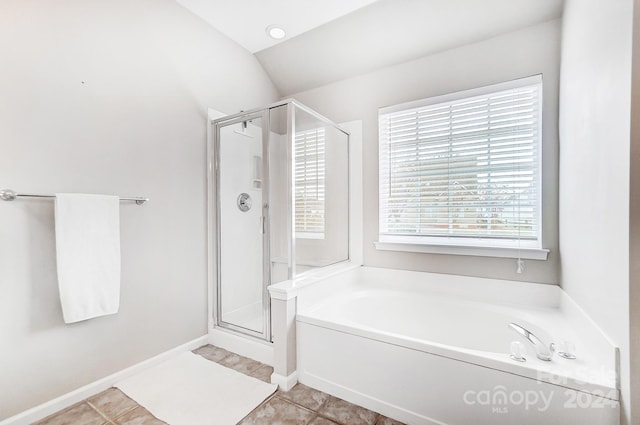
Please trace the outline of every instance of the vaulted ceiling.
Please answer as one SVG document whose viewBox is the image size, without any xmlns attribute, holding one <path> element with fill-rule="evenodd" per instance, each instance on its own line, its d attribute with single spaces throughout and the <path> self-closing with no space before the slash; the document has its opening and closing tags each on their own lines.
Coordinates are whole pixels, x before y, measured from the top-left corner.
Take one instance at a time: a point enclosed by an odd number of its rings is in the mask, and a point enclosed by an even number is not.
<svg viewBox="0 0 640 425">
<path fill-rule="evenodd" d="M 452 48 L 489 38 L 497 35 L 561 17 L 564 0 L 309 0 L 176 0 L 255 55 L 278 89 L 281 95 L 285 96 Z M 287 31 L 287 36 L 281 41 L 270 39 L 265 31 L 266 26 L 277 24 Z"/>
</svg>

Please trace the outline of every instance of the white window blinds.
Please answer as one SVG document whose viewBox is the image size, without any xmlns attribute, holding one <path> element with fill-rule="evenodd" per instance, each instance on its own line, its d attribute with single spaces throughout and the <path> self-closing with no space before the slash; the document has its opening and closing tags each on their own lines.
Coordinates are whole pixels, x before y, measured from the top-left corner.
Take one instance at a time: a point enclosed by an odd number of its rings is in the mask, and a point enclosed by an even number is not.
<svg viewBox="0 0 640 425">
<path fill-rule="evenodd" d="M 500 245 L 499 241 L 518 240 L 518 245 L 529 242 L 528 246 L 540 247 L 540 151 L 542 78 L 538 76 L 501 84 L 381 109 L 379 114 L 380 208 L 380 241 L 426 243 L 465 244 L 473 240 L 485 240 L 487 245 Z"/>
<path fill-rule="evenodd" d="M 325 230 L 325 128 L 319 128 L 312 130 L 297 132 L 295 136 L 295 228 L 298 236 L 306 237 L 322 237 Z"/>
</svg>

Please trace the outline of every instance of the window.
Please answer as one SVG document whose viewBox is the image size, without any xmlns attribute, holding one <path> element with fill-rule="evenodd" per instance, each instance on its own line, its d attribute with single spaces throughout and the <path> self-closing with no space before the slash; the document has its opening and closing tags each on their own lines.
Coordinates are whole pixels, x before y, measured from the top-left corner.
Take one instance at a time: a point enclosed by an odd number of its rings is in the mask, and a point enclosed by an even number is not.
<svg viewBox="0 0 640 425">
<path fill-rule="evenodd" d="M 486 247 L 541 250 L 541 210 L 540 170 L 542 77 L 538 76 L 380 109 L 379 118 L 380 203 L 379 218 L 380 243 L 399 243 L 425 245 Z"/>
<path fill-rule="evenodd" d="M 296 237 L 312 239 L 324 239 L 325 225 L 325 128 L 317 128 L 312 130 L 297 132 L 295 136 L 295 223 Z"/>
</svg>

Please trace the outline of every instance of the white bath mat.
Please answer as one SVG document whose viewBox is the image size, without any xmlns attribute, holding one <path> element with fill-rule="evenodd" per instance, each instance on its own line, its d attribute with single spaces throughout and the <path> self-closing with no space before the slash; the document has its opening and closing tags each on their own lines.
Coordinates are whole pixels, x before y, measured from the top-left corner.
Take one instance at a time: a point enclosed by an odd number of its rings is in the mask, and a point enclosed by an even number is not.
<svg viewBox="0 0 640 425">
<path fill-rule="evenodd" d="M 266 383 L 215 363 L 189 351 L 161 364 L 148 369 L 115 385 L 126 394 L 148 410 L 155 416 L 171 425 L 235 425 L 277 389 L 275 385 Z"/>
</svg>

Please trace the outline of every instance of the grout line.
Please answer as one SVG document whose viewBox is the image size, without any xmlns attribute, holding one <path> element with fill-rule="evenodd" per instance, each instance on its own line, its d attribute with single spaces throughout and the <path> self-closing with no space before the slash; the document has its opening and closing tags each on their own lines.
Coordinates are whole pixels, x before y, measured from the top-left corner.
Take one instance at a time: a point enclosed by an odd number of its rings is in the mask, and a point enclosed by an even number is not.
<svg viewBox="0 0 640 425">
<path fill-rule="evenodd" d="M 313 411 L 313 413 L 315 413 L 310 419 L 309 421 L 305 422 L 305 425 L 307 425 L 311 423 L 317 419 L 318 417 L 318 416 L 317 412 Z"/>
<path fill-rule="evenodd" d="M 328 396 L 321 404 L 318 408 L 317 411 L 319 412 L 327 403 L 332 396 L 328 394 L 327 394 Z"/>
<path fill-rule="evenodd" d="M 85 399 L 83 402 L 89 406 L 90 408 L 96 412 L 107 421 L 107 423 L 111 422 L 111 419 L 108 417 L 91 403 L 87 400 L 89 399 Z"/>
<path fill-rule="evenodd" d="M 96 395 L 90 397 L 85 400 L 87 404 L 88 404 L 102 416 L 110 423 L 129 413 L 135 409 L 142 406 L 138 403 L 116 387 L 112 387 L 102 392 L 103 393 L 112 389 L 114 389 L 122 393 L 127 399 L 132 401 L 135 405 L 125 410 L 116 416 L 112 417 L 108 416 L 107 414 L 103 412 L 96 406 L 92 404 L 89 400 Z M 97 395 L 102 393 L 98 393 Z"/>
<path fill-rule="evenodd" d="M 312 409 L 295 402 L 295 401 L 288 399 L 279 395 L 277 390 L 275 394 L 274 392 L 274 397 L 278 398 L 278 399 L 303 409 L 311 412 L 315 414 L 308 423 L 312 422 L 315 419 L 319 417 L 320 418 L 326 419 L 333 423 L 340 425 L 340 423 L 326 416 L 318 411 L 325 405 L 328 400 L 328 398 L 316 409 Z"/>
<path fill-rule="evenodd" d="M 117 416 L 108 420 L 113 421 L 115 421 L 119 419 L 125 415 L 128 414 L 134 410 L 139 408 L 141 407 L 143 407 L 134 400 L 132 399 L 136 404 L 136 405 L 123 412 Z"/>
<path fill-rule="evenodd" d="M 378 421 L 385 416 L 378 412 L 371 410 L 359 405 L 351 403 L 347 401 L 337 397 L 331 395 L 327 393 L 324 393 L 328 395 L 327 399 L 322 403 L 320 407 L 315 411 L 319 417 L 326 419 L 330 421 L 339 425 L 347 425 L 349 424 L 344 424 L 338 420 L 334 418 L 330 417 L 325 414 L 319 411 L 328 403 L 331 398 L 344 402 L 356 407 L 367 410 L 371 412 L 375 415 L 373 425 L 378 425 Z"/>
<path fill-rule="evenodd" d="M 231 357 L 231 355 L 235 354 L 225 349 L 225 352 L 226 350 L 228 354 L 227 354 L 220 359 L 214 362 L 219 364 L 223 361 L 229 357 Z M 221 348 L 219 347 L 218 347 L 216 348 Z M 214 345 L 213 347 L 215 347 Z"/>
</svg>

